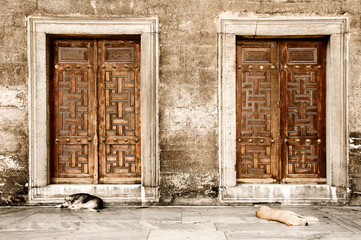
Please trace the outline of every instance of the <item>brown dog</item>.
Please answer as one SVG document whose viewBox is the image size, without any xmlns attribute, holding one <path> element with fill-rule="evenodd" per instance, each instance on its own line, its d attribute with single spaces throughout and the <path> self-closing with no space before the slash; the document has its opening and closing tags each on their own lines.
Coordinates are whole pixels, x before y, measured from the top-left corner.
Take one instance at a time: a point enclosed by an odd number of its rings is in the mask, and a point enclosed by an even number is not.
<svg viewBox="0 0 361 240">
<path fill-rule="evenodd" d="M 266 206 L 261 206 L 256 212 L 256 216 L 262 219 L 263 219 L 271 221 L 278 221 L 284 223 L 288 226 L 306 226 L 310 223 L 316 223 L 320 221 L 318 219 L 314 217 L 304 216 L 299 215 L 291 211 L 282 210 L 276 209 L 272 209 Z"/>
</svg>

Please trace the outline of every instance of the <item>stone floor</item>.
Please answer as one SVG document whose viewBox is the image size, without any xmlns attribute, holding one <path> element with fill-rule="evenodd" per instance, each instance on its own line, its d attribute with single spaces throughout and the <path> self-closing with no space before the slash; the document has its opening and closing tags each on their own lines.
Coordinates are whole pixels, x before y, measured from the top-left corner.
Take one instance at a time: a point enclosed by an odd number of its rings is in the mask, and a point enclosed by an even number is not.
<svg viewBox="0 0 361 240">
<path fill-rule="evenodd" d="M 135 207 L 118 207 L 111 206 L 99 212 L 90 212 L 86 210 L 76 211 L 51 207 L 0 207 L 0 240 L 11 239 L 94 239 L 149 240 L 165 239 L 170 240 L 190 239 L 199 240 L 269 239 L 361 239 L 361 207 L 317 207 L 313 206 L 301 207 L 292 207 L 284 206 L 280 208 L 294 211 L 302 215 L 314 216 L 320 219 L 319 223 L 306 226 L 297 226 L 289 227 L 280 223 L 258 219 L 255 215 L 256 207 L 151 207 L 147 208 Z"/>
</svg>

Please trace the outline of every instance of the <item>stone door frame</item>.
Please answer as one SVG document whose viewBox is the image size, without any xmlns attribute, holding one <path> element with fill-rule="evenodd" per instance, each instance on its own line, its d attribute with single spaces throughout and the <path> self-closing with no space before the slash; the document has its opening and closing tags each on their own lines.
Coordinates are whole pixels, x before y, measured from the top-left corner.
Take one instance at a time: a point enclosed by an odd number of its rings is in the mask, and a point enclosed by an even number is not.
<svg viewBox="0 0 361 240">
<path fill-rule="evenodd" d="M 28 78 L 29 138 L 29 203 L 46 203 L 60 201 L 66 195 L 78 192 L 86 192 L 100 196 L 109 201 L 132 202 L 155 202 L 159 201 L 158 190 L 159 169 L 158 132 L 158 103 L 157 99 L 158 79 L 158 20 L 154 18 L 98 18 L 76 17 L 45 17 L 29 16 L 27 20 L 28 63 L 29 74 Z M 142 127 L 141 136 L 144 142 L 141 147 L 142 163 L 142 177 L 141 184 L 111 184 L 91 185 L 81 184 L 77 185 L 55 184 L 49 184 L 49 144 L 48 123 L 49 119 L 48 112 L 48 58 L 47 35 L 82 35 L 86 36 L 97 35 L 140 35 L 141 41 L 141 107 L 142 111 L 141 116 Z"/>
<path fill-rule="evenodd" d="M 278 202 L 290 204 L 318 203 L 325 202 L 341 203 L 347 201 L 348 176 L 347 135 L 347 67 L 348 45 L 348 19 L 344 17 L 302 17 L 296 18 L 286 17 L 282 18 L 220 18 L 218 22 L 218 28 L 219 102 L 219 141 L 220 187 L 220 202 Z M 326 96 L 326 160 L 327 184 L 237 184 L 235 167 L 236 161 L 236 98 L 235 94 L 236 64 L 236 36 L 264 39 L 271 38 L 282 38 L 293 37 L 308 38 L 324 36 L 329 38 L 327 49 Z"/>
</svg>

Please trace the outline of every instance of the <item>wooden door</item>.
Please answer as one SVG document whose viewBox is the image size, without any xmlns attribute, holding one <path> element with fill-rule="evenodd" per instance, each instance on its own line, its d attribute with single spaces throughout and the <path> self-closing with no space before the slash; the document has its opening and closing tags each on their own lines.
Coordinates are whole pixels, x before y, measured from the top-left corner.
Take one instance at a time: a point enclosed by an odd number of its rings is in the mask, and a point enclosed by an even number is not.
<svg viewBox="0 0 361 240">
<path fill-rule="evenodd" d="M 88 39 L 53 39 L 50 43 L 50 80 L 49 84 L 50 136 L 50 183 L 140 183 L 141 172 L 140 105 L 140 76 L 139 72 L 140 56 L 140 48 L 139 41 Z"/>
<path fill-rule="evenodd" d="M 325 87 L 326 61 L 326 46 L 325 41 L 319 41 L 311 40 L 309 41 L 284 41 L 280 42 L 281 65 L 281 77 L 283 84 L 281 84 L 281 97 L 282 101 L 281 112 L 281 138 L 283 139 L 282 152 L 282 181 L 292 183 L 311 181 L 318 183 L 326 183 L 326 169 L 326 123 L 325 119 L 326 109 Z"/>
<path fill-rule="evenodd" d="M 58 183 L 71 182 L 76 183 L 94 183 L 94 159 L 97 159 L 96 145 L 93 140 L 96 135 L 96 126 L 92 123 L 96 122 L 96 114 L 92 111 L 95 109 L 94 100 L 95 95 L 94 50 L 94 42 L 91 40 L 60 40 L 51 42 L 51 47 L 53 59 L 51 63 L 51 79 L 49 84 L 50 92 L 49 96 L 50 100 L 50 141 L 51 149 L 50 153 L 51 159 L 51 183 Z"/>
<path fill-rule="evenodd" d="M 100 183 L 140 183 L 141 168 L 140 167 L 140 157 L 141 153 L 140 142 L 140 89 L 139 66 L 140 62 L 139 51 L 140 53 L 139 44 L 132 42 L 128 42 L 113 40 L 103 40 L 98 42 L 99 56 L 98 60 L 101 67 L 99 71 L 99 134 L 101 139 L 99 157 L 100 155 Z"/>
<path fill-rule="evenodd" d="M 273 144 L 278 141 L 279 131 L 279 81 L 277 67 L 278 61 L 277 46 L 275 42 L 265 41 L 239 41 L 237 47 L 237 81 L 236 85 L 237 93 L 237 107 L 236 111 L 237 119 L 237 177 L 239 181 L 247 182 L 250 179 L 256 179 L 260 182 L 274 182 L 277 177 L 279 152 L 278 144 Z"/>
<path fill-rule="evenodd" d="M 324 183 L 326 175 L 325 134 L 325 53 L 326 45 L 324 40 L 276 40 L 272 41 L 252 40 L 237 41 L 237 72 L 236 95 L 237 102 L 236 106 L 237 126 L 237 161 L 236 165 L 238 182 L 272 183 L 307 183 L 311 182 Z"/>
</svg>

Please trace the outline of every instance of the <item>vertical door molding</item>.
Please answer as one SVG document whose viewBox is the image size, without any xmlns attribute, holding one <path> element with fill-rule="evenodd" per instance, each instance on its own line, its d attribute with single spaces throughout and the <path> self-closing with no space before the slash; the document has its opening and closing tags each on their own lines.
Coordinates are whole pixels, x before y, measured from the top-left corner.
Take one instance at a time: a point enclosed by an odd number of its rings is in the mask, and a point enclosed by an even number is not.
<svg viewBox="0 0 361 240">
<path fill-rule="evenodd" d="M 347 84 L 348 21 L 347 17 L 307 17 L 289 18 L 220 18 L 218 27 L 219 105 L 220 112 L 219 117 L 219 138 L 220 190 L 220 200 L 224 202 L 273 202 L 277 201 L 290 204 L 304 203 L 335 202 L 345 202 L 347 195 L 347 167 L 348 163 L 347 152 L 347 102 L 346 98 Z M 236 36 L 258 38 L 282 38 L 291 36 L 296 37 L 309 38 L 323 36 L 329 38 L 327 49 L 326 70 L 326 158 L 327 183 L 319 185 L 313 184 L 304 185 L 298 184 L 237 184 L 235 167 L 236 163 L 236 67 Z"/>
<path fill-rule="evenodd" d="M 64 195 L 84 191 L 98 195 L 109 201 L 142 202 L 144 203 L 158 201 L 158 174 L 159 170 L 158 157 L 158 117 L 157 95 L 158 73 L 158 20 L 154 18 L 125 19 L 119 18 L 103 18 L 61 17 L 43 17 L 29 16 L 27 20 L 28 63 L 29 75 L 28 79 L 29 137 L 29 203 L 60 201 Z M 142 164 L 142 175 L 141 184 L 126 184 L 110 185 L 104 184 L 94 185 L 90 184 L 84 185 L 71 185 L 49 184 L 49 137 L 48 128 L 49 124 L 48 93 L 49 86 L 48 81 L 48 58 L 47 35 L 82 35 L 86 36 L 97 35 L 140 35 L 141 41 L 141 119 L 142 125 L 141 132 L 142 144 L 141 148 Z"/>
</svg>

